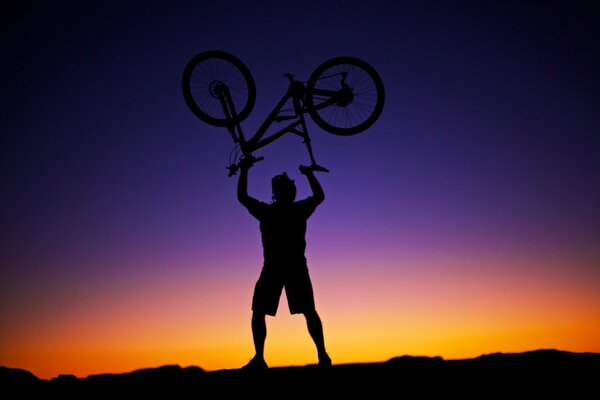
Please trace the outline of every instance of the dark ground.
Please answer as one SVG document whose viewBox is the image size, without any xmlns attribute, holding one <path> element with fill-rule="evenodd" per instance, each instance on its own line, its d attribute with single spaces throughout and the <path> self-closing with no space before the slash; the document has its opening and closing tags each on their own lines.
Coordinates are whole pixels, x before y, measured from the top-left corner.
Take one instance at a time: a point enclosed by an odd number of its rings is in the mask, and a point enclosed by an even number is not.
<svg viewBox="0 0 600 400">
<path fill-rule="evenodd" d="M 392 398 L 425 398 L 445 396 L 480 399 L 506 397 L 512 398 L 549 396 L 573 399 L 598 396 L 600 377 L 600 353 L 576 353 L 554 350 L 537 350 L 523 353 L 496 353 L 465 360 L 447 360 L 437 357 L 422 357 L 402 356 L 378 363 L 335 364 L 329 369 L 322 369 L 314 365 L 272 368 L 260 373 L 250 373 L 236 369 L 207 372 L 198 367 L 183 368 L 176 365 L 137 370 L 129 373 L 94 375 L 84 378 L 62 375 L 50 380 L 42 380 L 23 370 L 0 367 L 0 387 L 13 398 L 95 398 L 135 398 L 150 396 L 162 398 L 231 398 L 235 397 L 290 398 Z"/>
</svg>

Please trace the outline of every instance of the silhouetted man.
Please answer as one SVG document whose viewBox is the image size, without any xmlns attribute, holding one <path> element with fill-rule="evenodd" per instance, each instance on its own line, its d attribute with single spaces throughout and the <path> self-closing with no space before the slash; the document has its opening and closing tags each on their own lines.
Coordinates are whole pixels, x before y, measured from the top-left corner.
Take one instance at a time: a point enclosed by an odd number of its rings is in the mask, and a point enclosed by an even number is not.
<svg viewBox="0 0 600 400">
<path fill-rule="evenodd" d="M 285 287 L 290 314 L 304 314 L 308 330 L 316 346 L 319 366 L 329 367 L 332 363 L 325 349 L 322 322 L 315 308 L 314 295 L 305 256 L 307 220 L 325 198 L 323 190 L 310 167 L 304 166 L 299 167 L 300 172 L 307 177 L 313 195 L 296 202 L 296 186 L 286 173 L 275 176 L 272 180 L 272 204 L 267 204 L 249 196 L 247 190 L 248 171 L 253 163 L 252 158 L 244 158 L 240 164 L 240 173 L 237 191 L 237 198 L 260 223 L 264 260 L 260 276 L 256 282 L 252 302 L 252 315 L 251 324 L 255 351 L 255 355 L 243 369 L 259 370 L 269 368 L 264 359 L 264 346 L 267 332 L 266 325 L 266 315 L 275 316 L 282 291 Z"/>
</svg>

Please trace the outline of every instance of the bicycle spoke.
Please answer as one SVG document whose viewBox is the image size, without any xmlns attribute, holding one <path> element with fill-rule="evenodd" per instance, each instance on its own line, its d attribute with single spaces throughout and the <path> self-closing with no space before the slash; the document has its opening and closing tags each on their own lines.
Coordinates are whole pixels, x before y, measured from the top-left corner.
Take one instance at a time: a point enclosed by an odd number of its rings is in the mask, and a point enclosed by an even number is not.
<svg viewBox="0 0 600 400">
<path fill-rule="evenodd" d="M 184 97 L 191 110 L 201 119 L 211 124 L 219 126 L 229 126 L 233 117 L 237 121 L 245 119 L 253 107 L 256 93 L 253 79 L 249 71 L 241 61 L 230 54 L 219 51 L 208 51 L 195 56 L 187 65 L 182 78 Z M 230 110 L 228 115 L 223 108 L 223 95 L 229 91 L 229 98 L 228 103 L 232 104 L 235 110 Z"/>
<path fill-rule="evenodd" d="M 312 74 L 307 84 L 308 94 L 309 112 L 318 125 L 329 132 L 344 135 L 354 134 L 364 130 L 374 123 L 381 112 L 384 98 L 383 85 L 378 75 L 372 67 L 359 59 L 351 57 L 338 57 L 321 64 Z"/>
</svg>

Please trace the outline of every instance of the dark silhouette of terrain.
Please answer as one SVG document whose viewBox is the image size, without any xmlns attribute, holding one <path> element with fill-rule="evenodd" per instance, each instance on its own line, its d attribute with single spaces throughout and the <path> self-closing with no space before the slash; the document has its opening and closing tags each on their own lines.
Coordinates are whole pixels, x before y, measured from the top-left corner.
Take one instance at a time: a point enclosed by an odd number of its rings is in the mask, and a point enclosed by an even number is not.
<svg viewBox="0 0 600 400">
<path fill-rule="evenodd" d="M 457 395 L 463 398 L 495 398 L 499 395 L 519 398 L 525 395 L 566 395 L 570 398 L 588 396 L 597 391 L 597 383 L 600 376 L 600 353 L 577 353 L 548 349 L 518 353 L 494 353 L 470 359 L 446 360 L 440 357 L 400 356 L 383 362 L 342 364 L 335 364 L 330 368 L 320 368 L 316 365 L 276 367 L 254 372 L 237 369 L 227 369 L 208 372 L 198 367 L 183 367 L 172 365 L 137 370 L 129 373 L 92 375 L 82 379 L 71 375 L 61 375 L 50 380 L 43 380 L 24 370 L 0 367 L 0 387 L 6 393 L 19 393 L 18 398 L 25 398 L 29 395 L 56 395 L 89 398 L 101 395 L 116 398 L 148 396 L 164 396 L 168 398 L 226 398 L 236 395 L 287 398 L 333 396 L 337 398 L 397 398 L 416 395 L 421 399 L 434 395 Z"/>
</svg>

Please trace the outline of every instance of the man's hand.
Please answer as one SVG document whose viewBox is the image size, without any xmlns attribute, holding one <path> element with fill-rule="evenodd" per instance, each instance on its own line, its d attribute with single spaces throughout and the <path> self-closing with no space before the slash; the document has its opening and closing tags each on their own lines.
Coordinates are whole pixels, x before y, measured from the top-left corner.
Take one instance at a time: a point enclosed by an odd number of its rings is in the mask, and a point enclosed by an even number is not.
<svg viewBox="0 0 600 400">
<path fill-rule="evenodd" d="M 251 155 L 250 155 L 243 157 L 240 161 L 238 165 L 241 170 L 245 170 L 246 171 L 254 165 L 255 161 L 257 161 L 257 159 Z"/>
<path fill-rule="evenodd" d="M 314 164 L 310 166 L 306 166 L 302 165 L 299 168 L 300 172 L 307 177 L 310 187 L 312 191 L 312 196 L 316 204 L 320 204 L 325 198 L 323 190 L 319 182 L 314 173 L 315 169 L 319 170 L 319 166 Z"/>
<path fill-rule="evenodd" d="M 312 174 L 313 172 L 313 170 L 311 166 L 300 165 L 299 168 L 300 173 L 304 175 Z"/>
</svg>

